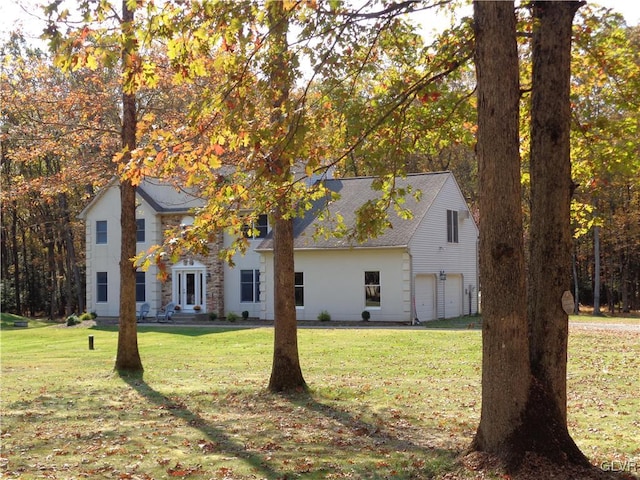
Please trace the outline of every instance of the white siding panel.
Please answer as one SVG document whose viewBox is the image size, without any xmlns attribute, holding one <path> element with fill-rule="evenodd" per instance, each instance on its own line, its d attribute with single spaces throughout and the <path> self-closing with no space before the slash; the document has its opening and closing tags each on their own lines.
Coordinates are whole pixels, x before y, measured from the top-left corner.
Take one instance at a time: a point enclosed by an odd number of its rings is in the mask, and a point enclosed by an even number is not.
<svg viewBox="0 0 640 480">
<path fill-rule="evenodd" d="M 120 275 L 119 267 L 121 238 L 120 223 L 120 190 L 117 183 L 111 183 L 101 196 L 100 201 L 96 202 L 86 214 L 85 220 L 87 257 L 86 264 L 86 287 L 87 311 L 94 311 L 100 316 L 115 317 L 119 315 Z M 137 195 L 137 202 L 136 219 L 145 218 L 145 242 L 139 242 L 136 247 L 138 252 L 146 251 L 151 245 L 162 243 L 162 222 L 153 209 L 141 197 Z M 158 268 L 153 264 L 147 272 L 145 279 L 146 287 L 146 301 L 151 307 L 150 315 L 155 315 L 156 309 L 160 307 L 160 283 L 157 279 Z M 107 272 L 108 282 L 108 302 L 96 302 L 96 272 Z M 96 221 L 107 221 L 107 243 L 98 245 L 95 242 Z M 138 310 L 142 302 L 137 302 Z"/>
<path fill-rule="evenodd" d="M 410 284 L 406 272 L 409 267 L 409 258 L 404 248 L 393 249 L 312 250 L 300 250 L 295 252 L 295 272 L 304 272 L 304 308 L 297 308 L 297 320 L 316 320 L 322 310 L 327 310 L 334 320 L 361 321 L 361 312 L 365 310 L 364 271 L 380 271 L 381 295 L 381 308 L 370 308 L 371 321 L 411 321 L 411 307 Z M 267 280 L 265 287 L 267 301 L 264 319 L 274 319 L 273 292 L 273 254 L 265 254 L 265 276 Z"/>
<path fill-rule="evenodd" d="M 421 275 L 435 275 L 438 279 L 437 293 L 436 298 L 442 302 L 442 294 L 440 287 L 439 272 L 447 273 L 445 291 L 455 281 L 456 289 L 461 291 L 458 301 L 447 297 L 446 302 L 452 302 L 445 308 L 439 304 L 440 315 L 450 316 L 459 311 L 459 314 L 468 314 L 468 304 L 461 299 L 471 286 L 472 293 L 472 313 L 477 313 L 477 246 L 478 230 L 471 216 L 458 215 L 459 227 L 459 243 L 451 243 L 447 242 L 447 210 L 468 211 L 467 205 L 453 177 L 450 176 L 419 225 L 410 243 L 410 250 L 413 260 L 413 274 L 415 278 Z"/>
<path fill-rule="evenodd" d="M 88 254 L 92 258 L 87 264 L 87 310 L 96 312 L 98 316 L 118 316 L 119 308 L 120 279 L 119 274 L 120 246 L 121 242 L 120 225 L 120 191 L 118 185 L 110 184 L 102 197 L 87 214 L 86 222 Z M 97 302 L 96 291 L 96 272 L 107 272 L 107 302 Z M 96 244 L 96 221 L 107 221 L 107 244 Z"/>
</svg>

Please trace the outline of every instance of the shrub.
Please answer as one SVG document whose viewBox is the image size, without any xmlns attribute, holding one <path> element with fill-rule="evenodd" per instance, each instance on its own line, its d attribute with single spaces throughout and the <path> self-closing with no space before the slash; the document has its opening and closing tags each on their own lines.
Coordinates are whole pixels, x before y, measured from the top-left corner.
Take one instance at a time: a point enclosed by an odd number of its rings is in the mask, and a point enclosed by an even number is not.
<svg viewBox="0 0 640 480">
<path fill-rule="evenodd" d="M 365 310 L 361 313 L 362 320 L 365 321 L 369 321 L 371 315 L 370 312 L 371 311 Z"/>
<path fill-rule="evenodd" d="M 319 321 L 329 321 L 331 320 L 331 316 L 327 310 L 322 310 L 317 317 Z"/>
<path fill-rule="evenodd" d="M 92 314 L 87 312 L 84 313 L 78 317 L 80 321 L 92 320 L 94 318 Z"/>
<path fill-rule="evenodd" d="M 66 325 L 69 326 L 73 326 L 78 324 L 81 322 L 77 315 L 74 314 L 67 317 L 66 321 Z"/>
<path fill-rule="evenodd" d="M 245 320 L 247 320 L 249 316 L 249 311 L 246 310 L 242 312 L 242 318 Z"/>
<path fill-rule="evenodd" d="M 228 312 L 230 313 L 227 313 L 226 318 L 229 322 L 235 322 L 239 317 L 236 313 L 232 312 Z"/>
<path fill-rule="evenodd" d="M 209 318 L 211 321 L 215 321 L 217 318 L 217 313 L 215 312 L 209 312 Z"/>
</svg>

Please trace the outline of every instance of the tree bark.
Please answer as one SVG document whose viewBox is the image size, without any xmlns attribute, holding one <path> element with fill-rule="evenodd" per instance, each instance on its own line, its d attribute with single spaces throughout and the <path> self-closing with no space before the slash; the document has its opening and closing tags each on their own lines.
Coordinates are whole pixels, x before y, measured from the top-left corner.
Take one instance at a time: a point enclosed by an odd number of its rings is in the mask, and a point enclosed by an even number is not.
<svg viewBox="0 0 640 480">
<path fill-rule="evenodd" d="M 121 246 L 120 269 L 120 311 L 118 343 L 115 370 L 121 373 L 143 373 L 143 368 L 138 349 L 135 296 L 135 269 L 132 259 L 136 253 L 136 189 L 129 179 L 122 179 L 120 184 L 121 204 Z M 123 0 L 122 6 L 123 12 L 122 26 L 123 36 L 125 40 L 122 53 L 122 63 L 125 74 L 122 97 L 123 109 L 123 117 L 121 138 L 124 152 L 122 161 L 126 163 L 131 158 L 131 151 L 135 148 L 137 123 L 136 118 L 136 102 L 135 95 L 132 91 L 132 87 L 127 80 L 127 74 L 131 67 L 131 57 L 133 53 L 132 26 L 134 14 L 127 6 L 127 1 Z"/>
<path fill-rule="evenodd" d="M 528 270 L 528 309 L 530 366 L 533 377 L 521 439 L 527 451 L 534 451 L 560 464 L 568 463 L 590 465 L 568 434 L 566 382 L 568 327 L 568 318 L 561 301 L 564 292 L 571 292 L 571 262 L 572 242 L 570 212 L 572 185 L 570 151 L 570 81 L 572 24 L 574 15 L 582 2 L 568 1 L 535 1 L 533 5 L 534 28 L 532 47 L 532 94 L 530 170 L 531 178 L 531 193 L 530 262 Z"/>
<path fill-rule="evenodd" d="M 287 146 L 285 105 L 289 97 L 292 84 L 291 66 L 287 60 L 289 56 L 287 40 L 288 20 L 284 7 L 284 3 L 278 0 L 266 2 L 267 16 L 270 32 L 270 54 L 269 76 L 274 95 L 272 106 L 271 122 L 274 134 L 279 136 L 271 152 L 267 173 L 276 184 L 285 185 L 278 193 L 277 204 L 274 219 L 274 352 L 272 368 L 268 389 L 275 392 L 306 389 L 306 384 L 302 374 L 299 359 L 297 339 L 297 323 L 294 293 L 295 288 L 293 219 L 289 214 L 290 208 L 286 184 L 290 178 L 290 163 L 286 151 Z"/>
<path fill-rule="evenodd" d="M 550 1 L 533 3 L 534 22 L 533 45 L 531 144 L 530 172 L 531 176 L 531 212 L 528 316 L 531 340 L 530 345 L 532 373 L 547 380 L 566 419 L 566 346 L 568 334 L 568 316 L 563 310 L 560 299 L 564 291 L 570 291 L 572 239 L 570 225 L 571 179 L 570 142 L 570 78 L 571 32 L 573 16 L 580 2 L 561 2 Z"/>
<path fill-rule="evenodd" d="M 521 200 L 519 142 L 519 80 L 514 3 L 499 1 L 475 1 L 474 8 L 478 109 L 478 127 L 477 150 L 479 166 L 480 202 L 480 274 L 482 286 L 483 316 L 482 406 L 480 423 L 472 445 L 473 449 L 489 452 L 508 460 L 515 454 L 513 438 L 521 423 L 530 383 L 528 353 L 525 269 Z"/>
<path fill-rule="evenodd" d="M 274 329 L 274 351 L 271 375 L 268 387 L 270 391 L 276 392 L 307 389 L 300 366 L 297 339 L 297 323 L 294 292 L 295 286 L 293 243 L 293 220 L 289 218 L 283 218 L 280 211 L 275 213 L 274 238 L 274 312 L 275 316 Z"/>
</svg>

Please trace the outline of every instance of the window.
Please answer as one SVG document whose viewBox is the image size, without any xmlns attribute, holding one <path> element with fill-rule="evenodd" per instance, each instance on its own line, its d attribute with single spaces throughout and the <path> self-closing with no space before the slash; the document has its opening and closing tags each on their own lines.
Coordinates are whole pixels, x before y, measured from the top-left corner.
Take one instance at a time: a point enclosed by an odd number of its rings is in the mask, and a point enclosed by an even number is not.
<svg viewBox="0 0 640 480">
<path fill-rule="evenodd" d="M 380 275 L 380 271 L 364 271 L 365 287 L 365 307 L 369 307 L 378 308 L 381 306 L 381 298 Z"/>
<path fill-rule="evenodd" d="M 447 243 L 458 243 L 458 211 L 454 210 L 447 210 Z"/>
<path fill-rule="evenodd" d="M 136 240 L 139 244 L 145 242 L 145 219 L 136 219 L 136 224 L 137 228 L 136 233 Z"/>
<path fill-rule="evenodd" d="M 265 238 L 268 232 L 268 218 L 266 214 L 262 214 L 258 216 L 258 220 L 255 226 L 258 232 L 258 236 L 256 238 Z"/>
<path fill-rule="evenodd" d="M 260 302 L 260 271 L 256 269 L 257 270 L 241 270 L 241 276 L 240 280 L 241 284 L 240 288 L 241 294 L 241 302 Z"/>
<path fill-rule="evenodd" d="M 294 292 L 295 300 L 295 307 L 304 307 L 304 276 L 303 272 L 295 272 L 295 294 Z"/>
<path fill-rule="evenodd" d="M 246 237 L 251 238 L 263 238 L 267 236 L 268 230 L 268 218 L 266 214 L 258 215 L 257 221 L 250 226 L 249 225 L 245 225 L 243 230 Z"/>
<path fill-rule="evenodd" d="M 108 290 L 108 281 L 107 272 L 96 272 L 96 286 L 97 302 L 107 302 L 108 298 L 107 294 Z"/>
<path fill-rule="evenodd" d="M 137 271 L 136 274 L 136 284 L 135 288 L 136 302 L 146 302 L 146 285 L 145 278 L 146 276 L 144 271 Z"/>
<path fill-rule="evenodd" d="M 96 244 L 106 244 L 107 242 L 107 221 L 96 221 Z"/>
</svg>

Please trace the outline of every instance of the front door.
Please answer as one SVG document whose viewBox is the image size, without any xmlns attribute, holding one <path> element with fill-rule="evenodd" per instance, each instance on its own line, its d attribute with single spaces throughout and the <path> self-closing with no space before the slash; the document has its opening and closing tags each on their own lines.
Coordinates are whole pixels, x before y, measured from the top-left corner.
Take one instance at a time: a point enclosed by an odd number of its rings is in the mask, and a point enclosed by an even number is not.
<svg viewBox="0 0 640 480">
<path fill-rule="evenodd" d="M 197 310 L 204 310 L 205 302 L 205 273 L 204 268 L 193 268 L 191 269 L 180 269 L 175 271 L 173 276 L 174 286 L 174 297 L 183 311 L 190 312 Z"/>
</svg>

